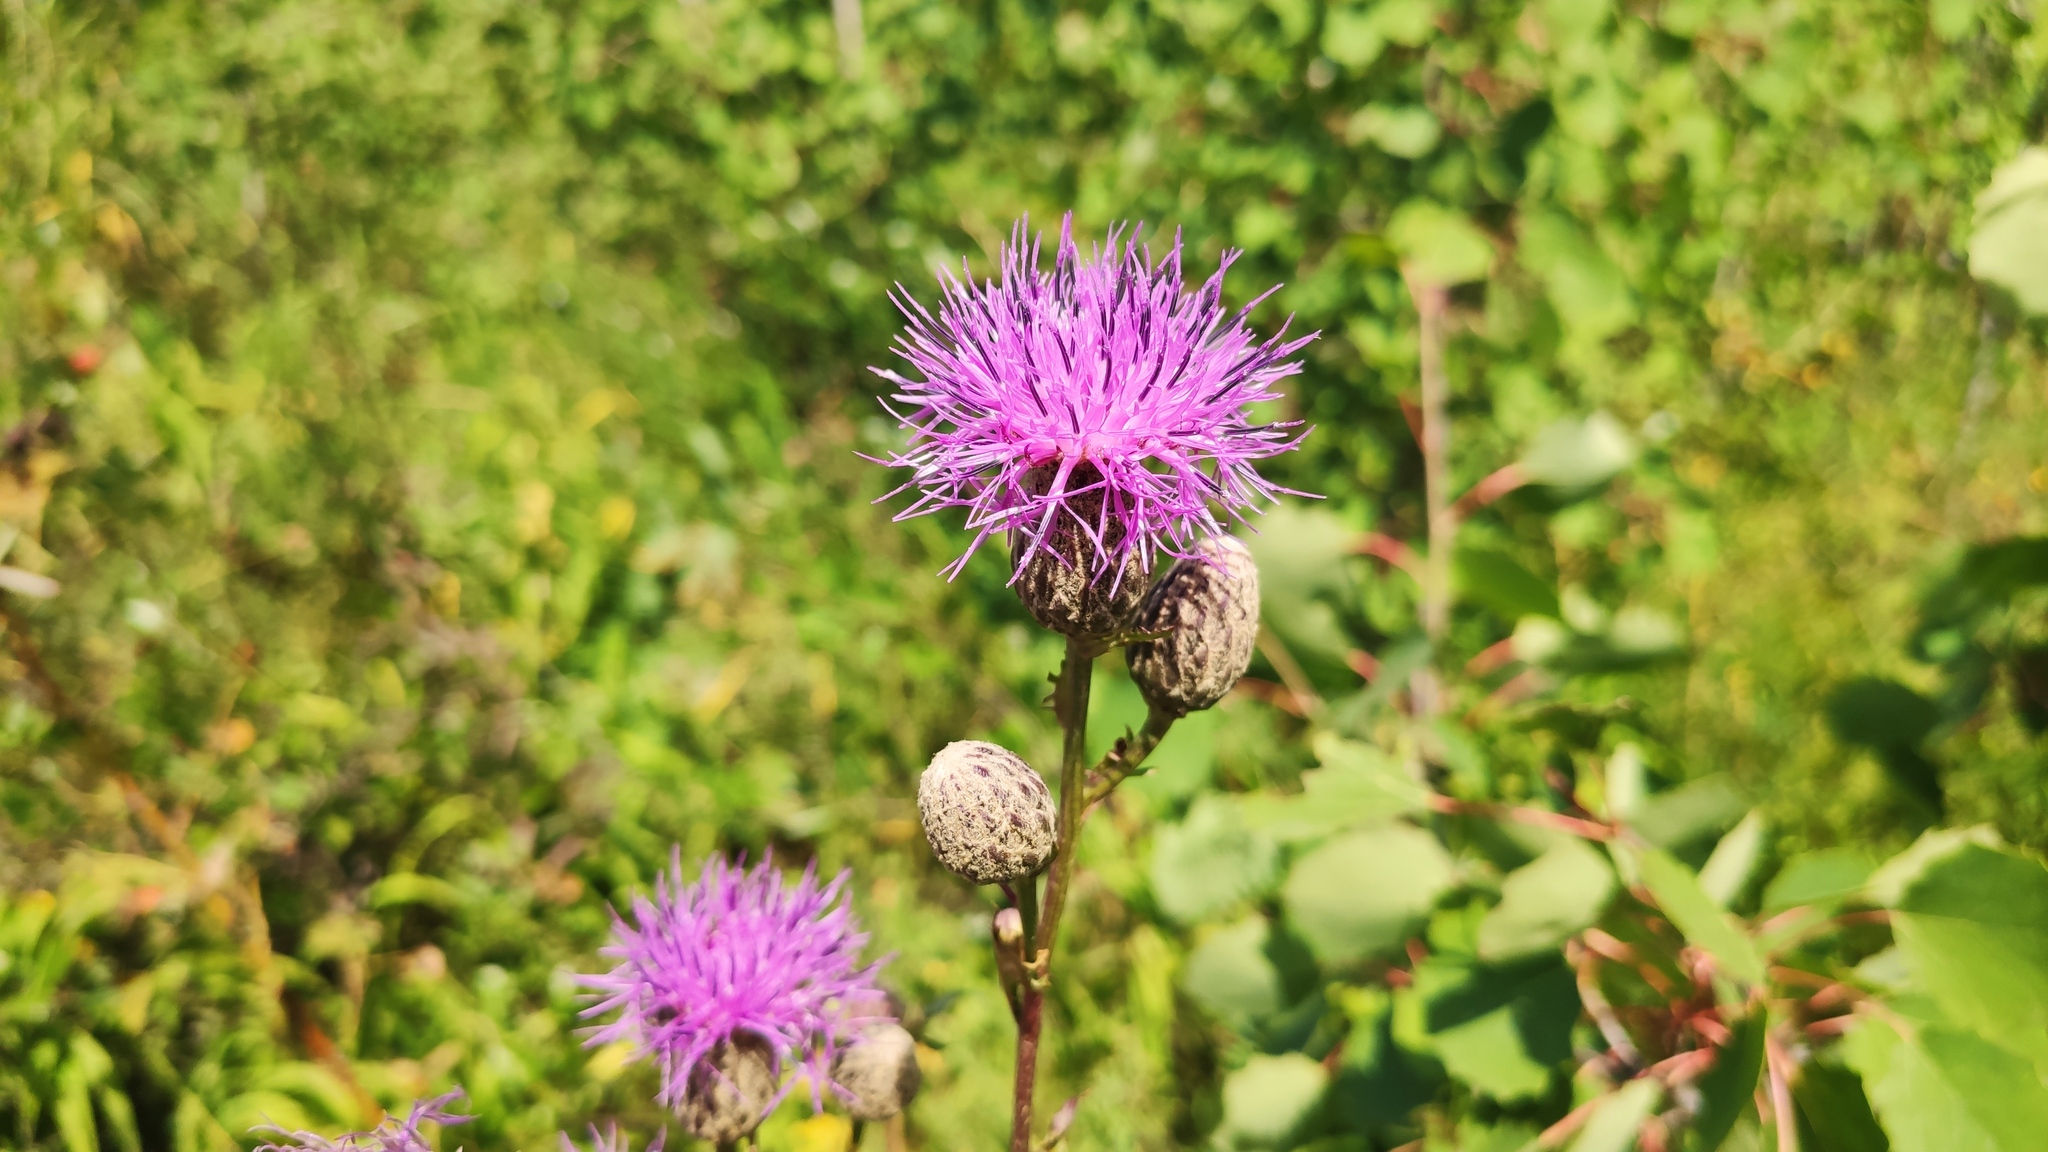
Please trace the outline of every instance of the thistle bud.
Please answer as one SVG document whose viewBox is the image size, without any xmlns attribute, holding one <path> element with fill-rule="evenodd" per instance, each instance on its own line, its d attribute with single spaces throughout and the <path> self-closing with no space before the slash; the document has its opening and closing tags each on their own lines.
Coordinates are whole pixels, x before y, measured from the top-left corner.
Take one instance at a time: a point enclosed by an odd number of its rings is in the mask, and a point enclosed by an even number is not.
<svg viewBox="0 0 2048 1152">
<path fill-rule="evenodd" d="M 1103 497 L 1098 490 L 1072 498 L 1054 514 L 1053 523 L 1037 540 L 1037 546 L 1015 577 L 1017 596 L 1041 625 L 1063 635 L 1087 638 L 1110 636 L 1126 629 L 1145 596 L 1146 573 L 1136 549 L 1125 553 L 1119 570 L 1108 570 L 1104 556 L 1113 556 L 1126 533 L 1118 516 L 1102 521 Z M 1099 485 L 1102 479 L 1092 466 L 1076 467 L 1068 481 L 1069 490 Z M 1050 467 L 1041 467 L 1026 476 L 1026 489 L 1042 493 L 1055 475 Z"/>
<path fill-rule="evenodd" d="M 1164 634 L 1157 639 L 1137 642 L 1127 647 L 1127 662 L 1133 679 L 1152 709 L 1176 717 L 1211 707 L 1233 687 L 1248 668 L 1259 628 L 1259 582 L 1255 565 L 1245 545 L 1230 537 L 1212 537 L 1198 544 L 1193 555 L 1177 560 L 1150 591 L 1137 618 L 1135 631 Z"/>
<path fill-rule="evenodd" d="M 734 1144 L 749 1135 L 763 1120 L 775 1096 L 777 1076 L 772 1048 L 765 1042 L 749 1034 L 737 1034 L 734 1039 L 720 1043 L 694 1071 L 676 1114 L 689 1133 L 716 1146 Z"/>
<path fill-rule="evenodd" d="M 915 1056 L 915 1040 L 897 1023 L 887 1022 L 867 1026 L 851 1044 L 839 1050 L 834 1059 L 832 1074 L 833 1082 L 846 1093 L 847 1109 L 855 1119 L 865 1121 L 885 1120 L 903 1111 L 915 1097 L 921 1085 L 921 1073 Z"/>
<path fill-rule="evenodd" d="M 1044 780 L 1020 757 L 992 743 L 958 740 L 937 752 L 920 778 L 918 800 L 922 823 L 933 853 L 945 868 L 978 884 L 999 883 L 1035 874 L 1048 861 L 1054 848 L 1056 809 Z"/>
</svg>

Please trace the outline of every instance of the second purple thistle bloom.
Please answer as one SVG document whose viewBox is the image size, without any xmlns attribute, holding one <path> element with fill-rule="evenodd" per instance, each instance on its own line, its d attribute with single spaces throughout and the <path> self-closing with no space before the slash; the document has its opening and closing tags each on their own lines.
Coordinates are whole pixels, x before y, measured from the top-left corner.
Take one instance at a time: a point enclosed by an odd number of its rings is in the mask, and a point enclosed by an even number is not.
<svg viewBox="0 0 2048 1152">
<path fill-rule="evenodd" d="M 679 857 L 657 881 L 654 897 L 634 900 L 631 918 L 615 915 L 614 940 L 601 951 L 617 964 L 609 972 L 579 977 L 599 998 L 582 1014 L 591 1017 L 617 1012 L 617 1019 L 596 1029 L 587 1042 L 593 1045 L 624 1039 L 660 1061 L 663 1083 L 659 1100 L 688 1121 L 693 1100 L 702 1110 L 722 1086 L 743 1096 L 748 1130 L 780 1100 L 790 1085 L 774 1085 L 792 1064 L 811 1084 L 815 1103 L 821 1087 L 830 1087 L 833 1055 L 866 1024 L 884 1017 L 885 996 L 874 985 L 878 965 L 860 962 L 866 939 L 844 898 L 848 872 L 821 886 L 809 869 L 791 883 L 766 860 L 749 869 L 717 857 L 707 861 L 696 883 L 685 881 Z M 734 1081 L 725 1065 L 758 1055 L 768 1091 Z"/>
<path fill-rule="evenodd" d="M 908 323 L 896 349 L 919 378 L 873 369 L 898 389 L 883 403 L 911 434 L 909 446 L 885 462 L 910 469 L 918 498 L 898 519 L 955 507 L 966 509 L 973 541 L 945 573 L 951 579 L 992 534 L 1008 536 L 1017 573 L 1054 539 L 1074 534 L 1092 555 L 1094 573 L 1122 573 L 1133 555 L 1148 572 L 1160 555 L 1186 556 L 1200 540 L 1226 533 L 1226 523 L 1288 492 L 1260 476 L 1253 465 L 1297 446 L 1299 422 L 1254 423 L 1250 406 L 1278 398 L 1275 383 L 1301 370 L 1292 357 L 1317 334 L 1286 339 L 1286 328 L 1261 341 L 1246 321 L 1273 288 L 1231 313 L 1223 304 L 1223 278 L 1238 252 L 1225 252 L 1215 273 L 1192 292 L 1184 290 L 1180 237 L 1161 259 L 1119 227 L 1085 256 L 1073 240 L 1071 214 L 1063 221 L 1051 271 L 1040 269 L 1040 239 L 1020 220 L 1002 251 L 1000 278 L 976 285 L 967 273 L 940 272 L 942 299 L 935 315 L 899 287 L 894 296 Z"/>
</svg>

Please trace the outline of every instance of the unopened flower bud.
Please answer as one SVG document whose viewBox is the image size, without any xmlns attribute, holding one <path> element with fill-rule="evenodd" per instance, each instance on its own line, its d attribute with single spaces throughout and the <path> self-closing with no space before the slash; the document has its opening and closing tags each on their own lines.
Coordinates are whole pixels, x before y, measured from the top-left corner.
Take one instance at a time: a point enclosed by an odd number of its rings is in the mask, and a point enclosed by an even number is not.
<svg viewBox="0 0 2048 1152">
<path fill-rule="evenodd" d="M 1257 569 L 1247 548 L 1232 537 L 1212 537 L 1197 544 L 1194 555 L 1177 560 L 1149 592 L 1134 628 L 1142 633 L 1164 633 L 1158 639 L 1135 642 L 1127 648 L 1127 663 L 1134 681 L 1152 709 L 1176 717 L 1211 707 L 1230 691 L 1248 668 L 1259 630 L 1259 586 Z"/>
<path fill-rule="evenodd" d="M 694 1071 L 687 1090 L 677 1110 L 678 1119 L 691 1134 L 714 1145 L 734 1144 L 749 1135 L 762 1122 L 775 1095 L 777 1077 L 772 1049 L 766 1042 L 747 1034 L 738 1034 L 733 1040 L 720 1043 Z"/>
<path fill-rule="evenodd" d="M 887 1022 L 867 1026 L 853 1042 L 838 1051 L 833 1062 L 832 1079 L 845 1093 L 849 1113 L 857 1120 L 870 1121 L 885 1120 L 903 1111 L 915 1097 L 921 1085 L 921 1073 L 915 1056 L 915 1040 L 897 1023 Z"/>
<path fill-rule="evenodd" d="M 978 884 L 999 883 L 1035 874 L 1049 859 L 1054 849 L 1056 809 L 1043 778 L 1018 756 L 992 743 L 958 740 L 938 752 L 920 777 L 918 798 L 921 820 L 933 853 L 945 868 Z"/>
<path fill-rule="evenodd" d="M 1111 636 L 1127 628 L 1145 596 L 1146 571 L 1135 549 L 1124 554 L 1119 572 L 1105 569 L 1105 555 L 1113 556 L 1126 533 L 1118 517 L 1101 518 L 1103 501 L 1100 492 L 1090 492 L 1067 502 L 1016 577 L 1015 588 L 1021 601 L 1040 624 L 1063 635 L 1088 638 Z M 1069 475 L 1068 489 L 1101 484 L 1099 473 L 1085 464 Z M 1035 470 L 1025 478 L 1027 488 L 1042 489 L 1050 484 L 1054 474 L 1049 467 Z"/>
</svg>

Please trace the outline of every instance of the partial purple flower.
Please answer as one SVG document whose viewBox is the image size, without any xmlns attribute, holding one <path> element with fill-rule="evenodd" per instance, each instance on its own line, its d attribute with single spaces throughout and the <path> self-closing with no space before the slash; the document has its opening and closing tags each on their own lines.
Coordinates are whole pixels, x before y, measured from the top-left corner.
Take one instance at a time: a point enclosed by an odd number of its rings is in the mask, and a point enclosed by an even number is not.
<svg viewBox="0 0 2048 1152">
<path fill-rule="evenodd" d="M 1040 550 L 1061 537 L 1078 538 L 1093 555 L 1093 570 L 1119 580 L 1133 555 L 1147 572 L 1160 555 L 1179 557 L 1287 491 L 1259 476 L 1254 464 L 1296 447 L 1298 422 L 1255 423 L 1250 408 L 1278 397 L 1274 385 L 1301 369 L 1292 359 L 1316 334 L 1286 340 L 1286 328 L 1261 341 L 1246 324 L 1249 313 L 1277 287 L 1230 314 L 1221 300 L 1224 275 L 1239 253 L 1226 250 L 1215 273 L 1193 292 L 1184 291 L 1180 236 L 1161 260 L 1119 227 L 1085 257 L 1074 243 L 1069 213 L 1049 272 L 1039 269 L 1040 241 L 1021 220 L 1001 253 L 1001 279 L 975 285 L 969 273 L 940 272 L 942 300 L 934 316 L 899 286 L 894 297 L 907 322 L 896 348 L 918 378 L 873 369 L 898 389 L 883 404 L 910 433 L 909 446 L 882 462 L 913 470 L 904 487 L 920 494 L 897 519 L 964 507 L 974 540 L 945 573 L 951 578 L 993 533 L 1010 536 L 1017 576 Z"/>
<path fill-rule="evenodd" d="M 837 1046 L 874 1018 L 873 1006 L 884 1002 L 873 981 L 880 963 L 862 965 L 859 955 L 867 940 L 845 899 L 848 871 L 820 887 L 811 868 L 792 884 L 766 860 L 750 869 L 717 857 L 707 861 L 696 883 L 685 883 L 678 854 L 667 875 L 657 880 L 654 897 L 635 899 L 630 919 L 615 914 L 614 939 L 601 953 L 619 962 L 610 972 L 578 978 L 601 996 L 583 1015 L 618 1013 L 618 1018 L 592 1032 L 589 1046 L 627 1039 L 660 1061 L 663 1084 L 658 1101 L 685 1117 L 693 1096 L 755 1095 L 755 1088 L 732 1078 L 736 1057 L 757 1052 L 765 1056 L 772 1095 L 759 1103 L 763 1116 L 789 1089 L 771 1087 L 789 1068 L 808 1081 L 819 1104 Z"/>
<path fill-rule="evenodd" d="M 620 1133 L 616 1123 L 608 1123 L 602 1131 L 594 1123 L 587 1128 L 591 1139 L 590 1152 L 631 1152 L 631 1141 Z M 645 1152 L 663 1152 L 667 1133 L 664 1128 L 647 1147 Z M 564 1132 L 559 1134 L 561 1152 L 580 1152 L 578 1145 Z"/>
<path fill-rule="evenodd" d="M 390 1116 L 375 1129 L 365 1132 L 352 1132 L 330 1140 L 308 1131 L 289 1131 L 272 1125 L 253 1130 L 277 1137 L 277 1141 L 260 1145 L 255 1152 L 431 1152 L 431 1146 L 419 1129 L 429 1123 L 450 1126 L 469 1123 L 475 1117 L 453 1113 L 449 1108 L 465 1095 L 460 1088 L 443 1095 L 415 1102 L 404 1122 Z"/>
</svg>

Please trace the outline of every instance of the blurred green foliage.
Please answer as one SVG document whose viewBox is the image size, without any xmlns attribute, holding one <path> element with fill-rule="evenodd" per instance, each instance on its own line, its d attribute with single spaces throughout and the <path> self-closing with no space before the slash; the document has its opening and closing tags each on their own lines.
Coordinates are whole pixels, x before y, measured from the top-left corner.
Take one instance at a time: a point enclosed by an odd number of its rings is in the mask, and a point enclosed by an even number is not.
<svg viewBox="0 0 2048 1152">
<path fill-rule="evenodd" d="M 1015 216 L 1180 228 L 1203 264 L 1243 247 L 1234 294 L 1288 282 L 1260 316 L 1321 329 L 1292 402 L 1318 428 L 1278 478 L 1326 497 L 1260 523 L 1269 639 L 1245 693 L 1182 725 L 1091 826 L 1051 1028 L 1049 1100 L 1086 1087 L 1072 1145 L 1514 1149 L 1573 1114 L 1579 1149 L 1619 1149 L 1668 1121 L 1676 1148 L 1772 1140 L 1751 1103 L 1772 1037 L 1794 1029 L 1796 1123 L 1814 1149 L 2034 1148 L 2048 1112 L 2043 1035 L 2048 633 L 2040 260 L 2043 32 L 2026 4 L 1462 2 L 868 0 L 858 32 L 826 3 L 653 0 L 97 4 L 24 0 L 0 7 L 0 611 L 0 1145 L 70 1151 L 235 1148 L 260 1121 L 337 1130 L 454 1081 L 472 1093 L 471 1147 L 537 1147 L 601 1114 L 653 1129 L 649 1070 L 577 1045 L 572 970 L 594 964 L 606 909 L 680 851 L 745 850 L 857 869 L 859 903 L 924 1043 L 930 1083 L 909 1125 L 918 1147 L 993 1147 L 1006 1124 L 1010 1027 L 985 954 L 987 903 L 930 865 L 908 800 L 924 757 L 951 738 L 990 737 L 1050 766 L 1057 738 L 1040 703 L 1059 648 L 1029 630 L 990 554 L 949 587 L 932 575 L 963 542 L 938 521 L 888 524 L 888 476 L 855 456 L 895 443 L 863 367 L 887 359 L 892 281 L 925 293 L 933 264 L 986 261 Z M 1524 484 L 1471 513 L 1453 556 L 1458 603 L 1442 644 L 1423 638 L 1404 548 L 1425 548 L 1422 464 L 1407 422 L 1421 346 L 1401 267 L 1451 287 L 1452 476 L 1461 492 L 1514 463 Z M 1656 1060 L 1711 1046 L 1721 1058 L 1670 1096 L 1611 1057 L 1620 1040 Z M 1627 829 L 1613 850 L 1486 813 L 1496 803 Z M 786 1108 L 765 1135 L 775 1149 L 840 1148 L 846 1130 Z M 1111 659 L 1096 697 L 1097 746 L 1142 710 Z M 1839 1045 L 1798 998 L 1825 986 L 1870 1008 Z M 1404 686 L 1433 664 L 1447 718 L 1413 721 Z"/>
</svg>

